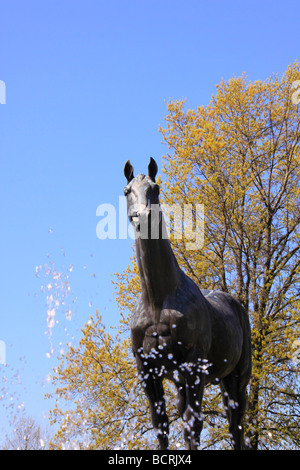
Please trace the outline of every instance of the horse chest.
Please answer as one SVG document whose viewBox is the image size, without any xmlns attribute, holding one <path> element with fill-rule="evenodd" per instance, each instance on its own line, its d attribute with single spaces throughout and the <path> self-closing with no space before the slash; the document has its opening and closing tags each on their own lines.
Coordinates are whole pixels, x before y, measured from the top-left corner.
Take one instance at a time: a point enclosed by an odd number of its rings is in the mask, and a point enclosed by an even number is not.
<svg viewBox="0 0 300 470">
<path fill-rule="evenodd" d="M 157 352 L 162 354 L 166 349 L 170 349 L 171 343 L 171 334 L 170 325 L 165 323 L 159 322 L 158 324 L 154 324 L 150 326 L 145 330 L 143 343 L 144 351 L 148 354 L 154 350 Z"/>
<path fill-rule="evenodd" d="M 151 370 L 158 370 L 162 373 L 174 368 L 174 359 L 176 361 L 174 355 L 174 342 L 172 337 L 170 325 L 165 323 L 159 322 L 159 323 L 148 326 L 144 332 L 141 346 L 139 351 L 143 366 Z"/>
<path fill-rule="evenodd" d="M 172 344 L 172 336 L 174 336 L 174 331 L 176 327 L 176 323 L 174 326 L 174 318 L 171 318 L 169 311 L 159 310 L 154 311 L 147 308 L 142 304 L 136 305 L 136 307 L 131 324 L 131 332 L 134 350 L 142 349 L 145 354 L 149 354 L 154 352 L 155 350 L 157 355 L 164 355 L 171 350 Z"/>
</svg>

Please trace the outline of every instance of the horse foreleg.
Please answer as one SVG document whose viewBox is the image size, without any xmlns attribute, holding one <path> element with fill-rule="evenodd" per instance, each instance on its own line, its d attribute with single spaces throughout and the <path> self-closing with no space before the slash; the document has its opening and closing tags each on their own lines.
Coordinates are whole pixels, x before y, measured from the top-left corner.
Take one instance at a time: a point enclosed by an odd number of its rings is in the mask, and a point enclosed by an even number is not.
<svg viewBox="0 0 300 470">
<path fill-rule="evenodd" d="M 175 384 L 177 388 L 177 396 L 176 403 L 178 412 L 181 418 L 183 418 L 184 413 L 186 409 L 186 390 L 185 383 L 178 383 L 176 382 Z"/>
<path fill-rule="evenodd" d="M 169 423 L 168 418 L 166 411 L 166 407 L 164 395 L 164 391 L 161 377 L 155 377 L 148 373 L 142 375 L 142 383 L 149 403 L 151 419 L 161 450 L 166 450 L 168 446 Z"/>
<path fill-rule="evenodd" d="M 183 415 L 184 425 L 184 433 L 185 445 L 187 450 L 195 450 L 199 448 L 200 444 L 200 437 L 203 425 L 203 420 L 201 412 L 201 408 L 204 388 L 204 379 L 194 374 L 188 374 L 186 381 L 186 407 L 185 411 Z"/>
</svg>

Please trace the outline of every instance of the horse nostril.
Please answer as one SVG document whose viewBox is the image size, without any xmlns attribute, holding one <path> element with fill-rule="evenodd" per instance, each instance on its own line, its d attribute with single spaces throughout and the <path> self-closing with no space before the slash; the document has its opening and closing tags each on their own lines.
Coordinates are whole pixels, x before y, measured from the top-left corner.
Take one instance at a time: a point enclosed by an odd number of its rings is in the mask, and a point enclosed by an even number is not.
<svg viewBox="0 0 300 470">
<path fill-rule="evenodd" d="M 138 211 L 133 211 L 130 218 L 132 222 L 136 223 L 136 225 L 139 221 L 140 212 Z"/>
</svg>

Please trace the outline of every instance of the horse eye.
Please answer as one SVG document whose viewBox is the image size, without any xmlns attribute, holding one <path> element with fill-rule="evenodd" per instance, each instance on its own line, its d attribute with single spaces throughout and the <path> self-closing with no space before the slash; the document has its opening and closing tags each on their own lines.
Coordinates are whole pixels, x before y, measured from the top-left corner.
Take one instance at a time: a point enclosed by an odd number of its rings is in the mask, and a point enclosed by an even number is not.
<svg viewBox="0 0 300 470">
<path fill-rule="evenodd" d="M 130 190 L 130 189 L 127 185 L 124 189 L 124 195 L 127 196 L 129 194 Z"/>
</svg>

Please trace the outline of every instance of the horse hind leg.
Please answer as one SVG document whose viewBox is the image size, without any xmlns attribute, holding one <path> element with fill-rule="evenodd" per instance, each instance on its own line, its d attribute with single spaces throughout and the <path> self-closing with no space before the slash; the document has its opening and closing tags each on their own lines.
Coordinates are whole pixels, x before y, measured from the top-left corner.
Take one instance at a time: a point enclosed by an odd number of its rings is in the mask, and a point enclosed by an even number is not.
<svg viewBox="0 0 300 470">
<path fill-rule="evenodd" d="M 232 439 L 234 450 L 240 450 L 244 449 L 243 420 L 247 404 L 246 386 L 241 386 L 239 375 L 234 371 L 229 375 L 220 381 L 222 396 L 229 424 L 229 430 Z"/>
</svg>

